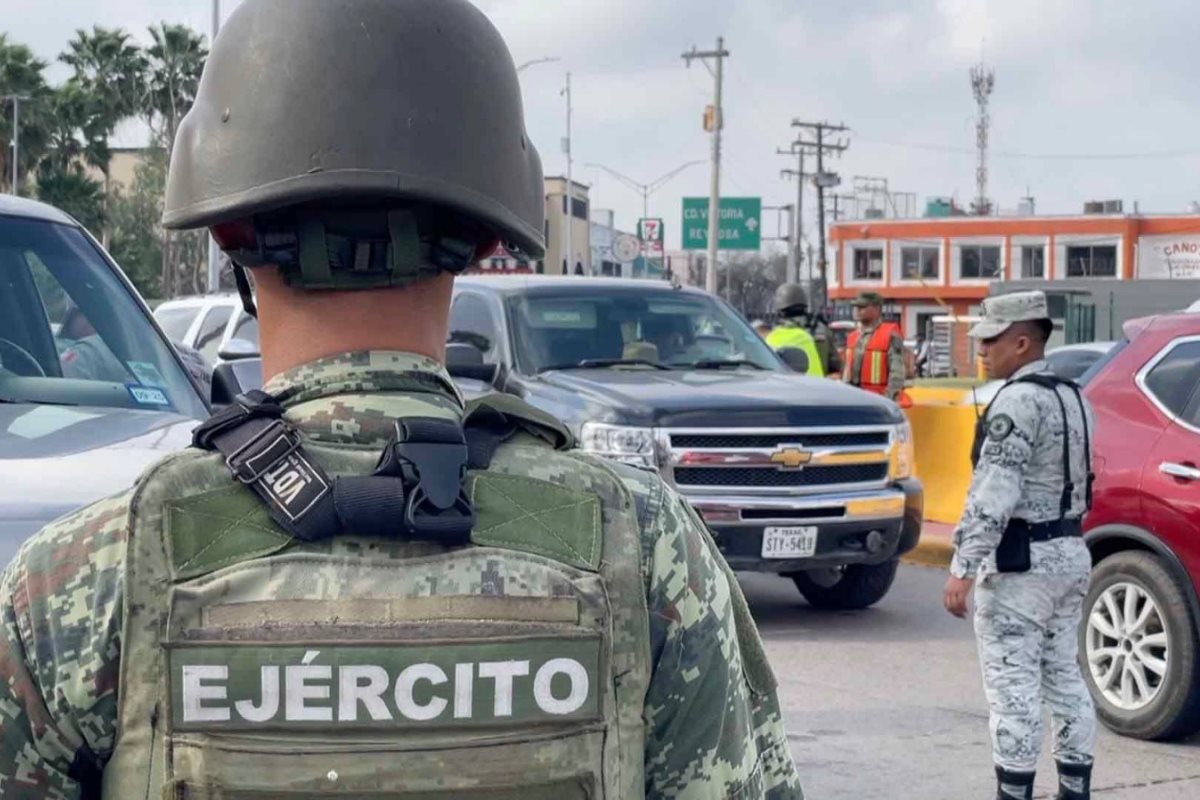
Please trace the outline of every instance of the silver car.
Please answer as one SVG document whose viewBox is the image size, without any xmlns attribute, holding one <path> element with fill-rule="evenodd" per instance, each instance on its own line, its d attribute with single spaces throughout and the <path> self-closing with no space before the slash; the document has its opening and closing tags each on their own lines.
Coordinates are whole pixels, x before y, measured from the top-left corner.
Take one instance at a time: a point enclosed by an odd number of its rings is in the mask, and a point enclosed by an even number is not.
<svg viewBox="0 0 1200 800">
<path fill-rule="evenodd" d="M 191 430 L 209 414 L 207 400 L 127 279 L 92 237 L 72 218 L 44 204 L 0 195 L 0 443 L 0 564 L 7 564 L 22 541 L 52 519 L 130 487 L 140 472 L 167 452 L 188 446 Z"/>
</svg>

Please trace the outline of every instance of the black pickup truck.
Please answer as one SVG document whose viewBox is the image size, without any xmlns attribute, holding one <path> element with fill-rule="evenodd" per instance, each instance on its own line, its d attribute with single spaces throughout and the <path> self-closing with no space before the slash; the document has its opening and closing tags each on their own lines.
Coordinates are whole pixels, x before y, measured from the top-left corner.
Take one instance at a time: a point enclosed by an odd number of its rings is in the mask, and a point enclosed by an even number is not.
<svg viewBox="0 0 1200 800">
<path fill-rule="evenodd" d="M 902 412 L 892 402 L 837 382 L 795 374 L 728 305 L 706 293 L 659 282 L 588 278 L 503 276 L 459 278 L 452 305 L 448 362 L 460 376 L 476 366 L 495 390 L 511 393 L 565 421 L 574 431 L 583 451 L 657 470 L 695 506 L 711 528 L 724 556 L 735 570 L 772 572 L 790 576 L 811 605 L 826 608 L 863 608 L 880 600 L 892 585 L 900 555 L 917 545 L 924 494 L 913 474 L 912 432 Z"/>
</svg>

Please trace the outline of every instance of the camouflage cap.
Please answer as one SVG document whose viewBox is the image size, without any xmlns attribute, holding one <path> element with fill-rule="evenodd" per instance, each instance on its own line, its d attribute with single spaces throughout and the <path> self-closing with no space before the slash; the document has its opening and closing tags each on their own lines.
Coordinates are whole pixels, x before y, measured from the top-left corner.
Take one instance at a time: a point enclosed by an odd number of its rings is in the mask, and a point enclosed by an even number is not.
<svg viewBox="0 0 1200 800">
<path fill-rule="evenodd" d="M 983 319 L 971 329 L 969 336 L 978 339 L 990 339 L 999 336 L 1015 323 L 1050 319 L 1045 294 L 1041 291 L 1026 291 L 991 297 L 983 301 Z"/>
<path fill-rule="evenodd" d="M 851 304 L 855 307 L 877 306 L 882 307 L 885 301 L 882 295 L 876 292 L 867 291 L 860 294 Z"/>
</svg>

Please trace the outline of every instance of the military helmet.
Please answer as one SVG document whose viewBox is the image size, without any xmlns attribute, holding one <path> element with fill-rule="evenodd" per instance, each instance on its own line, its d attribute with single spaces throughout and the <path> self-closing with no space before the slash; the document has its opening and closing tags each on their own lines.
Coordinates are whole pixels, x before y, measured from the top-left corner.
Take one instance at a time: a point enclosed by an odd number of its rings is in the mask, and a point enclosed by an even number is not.
<svg viewBox="0 0 1200 800">
<path fill-rule="evenodd" d="M 513 60 L 501 36 L 484 14 L 465 0 L 245 0 L 229 18 L 213 45 L 193 106 L 178 130 L 170 166 L 163 223 L 172 230 L 206 227 L 239 268 L 278 265 L 289 284 L 311 289 L 401 286 L 442 270 L 459 271 L 487 256 L 499 241 L 530 259 L 544 256 L 544 189 L 540 156 L 526 136 L 521 92 Z"/>
<path fill-rule="evenodd" d="M 784 283 L 778 287 L 775 293 L 773 305 L 776 313 L 782 313 L 794 309 L 802 308 L 807 309 L 809 304 L 807 294 L 802 287 L 794 283 Z"/>
</svg>

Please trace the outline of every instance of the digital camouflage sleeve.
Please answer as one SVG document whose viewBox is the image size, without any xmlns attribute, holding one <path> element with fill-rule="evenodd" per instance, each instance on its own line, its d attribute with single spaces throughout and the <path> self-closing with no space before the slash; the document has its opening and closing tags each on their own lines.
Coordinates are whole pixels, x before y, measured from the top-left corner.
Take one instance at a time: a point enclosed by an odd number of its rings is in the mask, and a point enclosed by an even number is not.
<svg viewBox="0 0 1200 800">
<path fill-rule="evenodd" d="M 905 387 L 907 369 L 906 348 L 900 333 L 894 333 L 889 340 L 888 359 L 888 379 L 887 396 L 894 401 L 899 398 Z"/>
<path fill-rule="evenodd" d="M 80 798 L 79 782 L 92 783 L 113 748 L 115 734 L 128 495 L 122 495 L 98 503 L 42 530 L 28 542 L 0 580 L 0 798 L 8 800 Z"/>
<path fill-rule="evenodd" d="M 641 513 L 654 672 L 645 705 L 648 798 L 802 798 L 770 671 L 738 586 L 699 519 L 654 475 L 623 470 Z M 93 783 L 114 745 L 122 611 L 123 564 L 127 537 L 127 496 L 120 496 L 97 504 L 43 530 L 26 545 L 0 581 L 0 799 L 84 799 L 79 783 Z"/>
<path fill-rule="evenodd" d="M 793 762 L 775 689 L 775 681 L 739 586 L 699 517 L 653 473 L 626 470 L 642 520 L 644 572 L 647 577 L 653 675 L 645 703 L 647 796 L 651 798 L 769 798 L 779 800 L 804 797 Z"/>
<path fill-rule="evenodd" d="M 954 535 L 955 549 L 951 569 L 957 577 L 975 578 L 987 559 L 994 553 L 1021 497 L 1025 471 L 1033 453 L 1040 422 L 1039 407 L 1030 396 L 1033 392 L 1028 387 L 1013 387 L 997 395 L 985 422 L 987 433 L 973 477 L 963 514 Z"/>
</svg>

